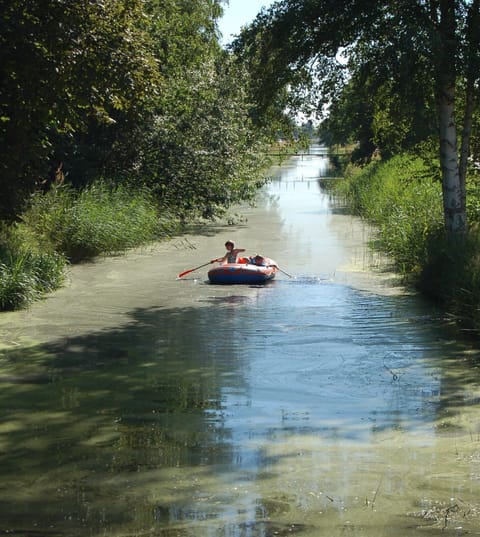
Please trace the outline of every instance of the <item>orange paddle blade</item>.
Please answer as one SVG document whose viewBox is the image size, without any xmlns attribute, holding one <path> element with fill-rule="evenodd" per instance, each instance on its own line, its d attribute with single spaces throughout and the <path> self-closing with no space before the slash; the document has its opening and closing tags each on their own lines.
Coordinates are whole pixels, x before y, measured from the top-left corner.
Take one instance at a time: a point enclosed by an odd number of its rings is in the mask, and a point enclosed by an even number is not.
<svg viewBox="0 0 480 537">
<path fill-rule="evenodd" d="M 181 278 L 187 274 L 213 263 L 213 261 L 210 261 L 206 263 L 199 266 L 185 271 L 180 273 L 177 278 Z"/>
</svg>

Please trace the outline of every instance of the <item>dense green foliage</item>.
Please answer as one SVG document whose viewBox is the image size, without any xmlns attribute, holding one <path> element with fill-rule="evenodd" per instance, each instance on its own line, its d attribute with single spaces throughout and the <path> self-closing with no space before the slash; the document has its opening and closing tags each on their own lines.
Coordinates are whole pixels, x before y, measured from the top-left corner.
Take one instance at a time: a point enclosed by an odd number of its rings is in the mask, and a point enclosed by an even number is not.
<svg viewBox="0 0 480 537">
<path fill-rule="evenodd" d="M 181 77 L 173 80 L 169 89 L 172 93 L 170 102 L 164 103 L 161 116 L 155 119 L 155 127 L 150 131 L 139 169 L 144 182 L 150 186 L 162 204 L 172 208 L 187 219 L 196 216 L 211 217 L 222 213 L 225 207 L 253 196 L 261 182 L 259 173 L 267 165 L 264 156 L 265 147 L 249 118 L 249 108 L 239 70 L 226 59 L 220 65 L 212 61 L 204 63 L 200 69 L 184 70 Z"/>
<path fill-rule="evenodd" d="M 25 305 L 60 286 L 63 282 L 66 260 L 64 256 L 50 249 L 45 249 L 31 232 L 25 226 L 3 226 L 0 230 L 0 310 L 12 310 Z"/>
<path fill-rule="evenodd" d="M 53 180 L 56 169 L 63 163 L 63 171 L 75 176 L 77 169 L 70 163 L 69 156 L 75 153 L 82 162 L 91 160 L 90 168 L 107 158 L 105 138 L 109 139 L 109 148 L 120 140 L 119 124 L 133 126 L 131 119 L 138 115 L 138 110 L 159 79 L 158 67 L 149 45 L 149 34 L 141 27 L 146 25 L 141 2 L 117 0 L 78 2 L 65 1 L 27 2 L 19 0 L 2 1 L 0 48 L 0 159 L 2 163 L 0 217 L 14 218 L 23 205 L 26 196 L 40 182 Z"/>
<path fill-rule="evenodd" d="M 250 90 L 253 94 L 257 113 L 261 117 L 286 112 L 279 102 L 325 122 L 321 130 L 328 134 L 330 143 L 358 142 L 357 158 L 368 159 L 376 146 L 387 157 L 412 148 L 419 142 L 438 136 L 437 98 L 440 70 L 446 61 L 457 69 L 458 109 L 458 123 L 463 122 L 470 83 L 478 89 L 480 66 L 479 28 L 480 8 L 478 0 L 458 0 L 413 2 L 355 0 L 341 5 L 334 0 L 281 0 L 259 14 L 250 26 L 246 27 L 233 45 L 234 50 L 254 75 L 251 79 Z M 451 22 L 455 34 L 448 34 L 444 22 L 452 9 L 454 18 Z M 442 41 L 451 37 L 454 41 L 449 44 Z M 478 111 L 478 100 L 474 99 L 474 107 Z"/>
<path fill-rule="evenodd" d="M 250 105 L 245 92 L 246 72 L 232 66 L 230 58 L 219 46 L 216 22 L 222 11 L 220 0 L 91 0 L 79 3 L 62 0 L 28 3 L 21 0 L 6 0 L 1 14 L 2 32 L 0 39 L 0 160 L 2 164 L 0 218 L 13 220 L 21 213 L 31 192 L 63 180 L 79 189 L 102 178 L 116 184 L 149 185 L 161 204 L 188 217 L 193 213 L 211 216 L 254 190 L 263 164 L 259 156 L 262 151 L 261 138 L 250 122 Z"/>
<path fill-rule="evenodd" d="M 443 233 L 430 236 L 428 243 L 428 262 L 423 268 L 418 281 L 419 288 L 426 294 L 439 301 L 445 306 L 447 310 L 463 327 L 474 330 L 478 336 L 480 332 L 480 311 L 478 306 L 480 301 L 480 229 L 477 225 L 470 228 L 469 232 L 464 236 L 457 237 L 454 241 L 448 240 Z"/>
<path fill-rule="evenodd" d="M 44 293 L 54 290 L 63 282 L 64 258 L 55 254 L 24 252 L 20 254 L 6 254 L 2 251 L 0 266 L 0 310 L 12 310 L 25 305 L 36 299 L 40 298 Z"/>
</svg>

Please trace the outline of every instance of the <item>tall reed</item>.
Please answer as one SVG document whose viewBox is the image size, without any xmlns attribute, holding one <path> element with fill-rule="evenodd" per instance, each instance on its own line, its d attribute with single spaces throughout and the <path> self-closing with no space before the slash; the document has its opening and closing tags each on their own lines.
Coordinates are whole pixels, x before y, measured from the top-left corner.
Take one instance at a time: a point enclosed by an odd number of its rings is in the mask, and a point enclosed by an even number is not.
<svg viewBox="0 0 480 537">
<path fill-rule="evenodd" d="M 396 263 L 398 269 L 424 293 L 443 304 L 447 311 L 463 325 L 480 333 L 480 177 L 470 176 L 467 183 L 467 210 L 470 227 L 466 234 L 458 237 L 447 236 L 444 229 L 441 184 L 431 177 L 431 168 L 416 156 L 402 155 L 385 162 L 375 162 L 362 169 L 351 167 L 347 171 L 345 180 L 340 181 L 334 193 L 342 197 L 353 211 L 375 223 L 378 233 L 374 246 L 388 253 Z"/>
<path fill-rule="evenodd" d="M 44 294 L 58 288 L 63 282 L 64 278 L 65 258 L 56 252 L 32 252 L 25 251 L 7 252 L 4 247 L 0 254 L 0 310 L 13 310 L 23 306 L 39 298 Z"/>
<path fill-rule="evenodd" d="M 21 223 L 8 226 L 0 225 L 0 310 L 12 310 L 23 306 L 62 285 L 66 261 L 76 262 L 102 254 L 118 253 L 174 232 L 177 220 L 165 212 L 160 214 L 156 205 L 148 190 L 115 187 L 99 182 L 81 192 L 65 187 L 55 188 L 45 194 L 37 193 L 32 197 L 30 206 L 23 215 Z"/>
<path fill-rule="evenodd" d="M 425 264 L 428 254 L 427 244 L 429 235 L 442 227 L 442 198 L 441 185 L 430 178 L 428 169 L 420 158 L 408 155 L 402 155 L 385 162 L 374 162 L 362 169 L 351 167 L 347 170 L 345 180 L 340 183 L 336 190 L 345 198 L 354 212 L 366 218 L 377 226 L 376 247 L 387 253 L 396 263 L 399 270 L 406 274 L 420 269 Z"/>
<path fill-rule="evenodd" d="M 37 195 L 30 209 L 24 216 L 24 221 L 44 242 L 52 245 L 55 250 L 64 253 L 70 261 L 75 262 L 102 254 L 118 253 L 153 240 L 163 233 L 171 232 L 173 219 L 161 219 L 153 199 L 147 190 L 140 189 L 134 190 L 119 186 L 115 187 L 99 182 L 78 193 L 70 188 L 59 188 L 43 196 Z"/>
</svg>

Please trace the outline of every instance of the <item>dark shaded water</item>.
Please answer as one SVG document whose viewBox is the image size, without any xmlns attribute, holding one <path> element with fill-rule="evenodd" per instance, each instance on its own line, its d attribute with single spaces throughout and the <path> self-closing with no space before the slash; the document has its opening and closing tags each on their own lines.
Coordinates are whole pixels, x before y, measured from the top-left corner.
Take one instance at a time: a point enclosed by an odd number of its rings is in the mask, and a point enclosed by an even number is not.
<svg viewBox="0 0 480 537">
<path fill-rule="evenodd" d="M 144 252 L 73 269 L 71 285 L 27 312 L 3 315 L 0 320 L 0 407 L 0 535 L 269 537 L 274 535 L 329 536 L 333 535 L 378 536 L 480 534 L 480 397 L 477 350 L 462 342 L 429 305 L 392 287 L 386 275 L 365 271 L 367 232 L 360 222 L 333 210 L 315 180 L 326 165 L 319 157 L 298 158 L 275 172 L 277 177 L 256 209 L 244 208 L 245 223 L 235 228 L 215 229 Z M 210 286 L 202 270 L 179 282 L 175 274 L 222 253 L 225 237 L 275 258 L 293 278 L 282 274 L 266 287 Z"/>
</svg>

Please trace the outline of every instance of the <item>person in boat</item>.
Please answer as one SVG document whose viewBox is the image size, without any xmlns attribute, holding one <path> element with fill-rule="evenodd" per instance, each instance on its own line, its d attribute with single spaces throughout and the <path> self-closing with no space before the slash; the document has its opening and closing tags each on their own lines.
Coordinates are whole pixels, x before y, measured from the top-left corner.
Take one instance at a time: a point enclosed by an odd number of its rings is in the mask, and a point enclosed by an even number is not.
<svg viewBox="0 0 480 537">
<path fill-rule="evenodd" d="M 225 243 L 225 247 L 227 250 L 226 254 L 222 257 L 214 259 L 210 262 L 229 263 L 236 263 L 240 262 L 239 258 L 239 254 L 246 250 L 242 248 L 236 248 L 233 242 L 229 240 Z"/>
<path fill-rule="evenodd" d="M 265 258 L 259 254 L 254 255 L 256 256 L 252 256 L 247 259 L 247 261 L 249 264 L 253 264 L 257 266 L 266 266 Z"/>
</svg>

